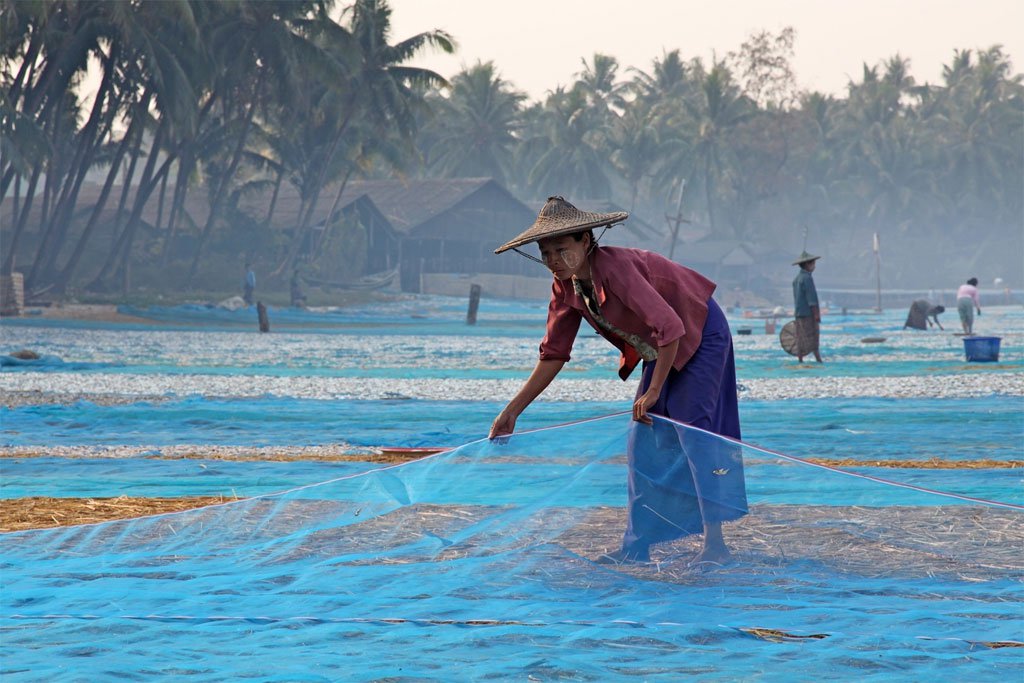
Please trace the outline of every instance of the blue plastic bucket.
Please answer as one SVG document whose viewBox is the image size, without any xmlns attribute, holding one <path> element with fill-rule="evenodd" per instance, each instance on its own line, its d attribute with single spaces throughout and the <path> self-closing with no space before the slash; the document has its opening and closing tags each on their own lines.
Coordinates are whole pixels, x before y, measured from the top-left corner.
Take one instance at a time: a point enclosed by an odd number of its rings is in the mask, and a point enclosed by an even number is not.
<svg viewBox="0 0 1024 683">
<path fill-rule="evenodd" d="M 967 362 L 997 362 L 998 360 L 1000 343 L 1001 337 L 973 336 L 963 338 L 966 358 Z"/>
</svg>

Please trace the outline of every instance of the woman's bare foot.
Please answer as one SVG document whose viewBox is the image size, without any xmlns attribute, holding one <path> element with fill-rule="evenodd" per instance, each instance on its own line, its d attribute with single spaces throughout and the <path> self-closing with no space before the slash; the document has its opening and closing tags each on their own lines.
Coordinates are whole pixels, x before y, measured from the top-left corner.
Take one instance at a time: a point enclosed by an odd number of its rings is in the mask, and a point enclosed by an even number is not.
<svg viewBox="0 0 1024 683">
<path fill-rule="evenodd" d="M 691 566 L 708 563 L 723 564 L 727 562 L 731 559 L 731 555 L 724 541 L 720 523 L 705 523 L 704 528 L 704 543 L 702 551 L 689 562 Z"/>
<path fill-rule="evenodd" d="M 716 544 L 710 546 L 706 545 L 689 563 L 691 566 L 702 564 L 724 564 L 731 560 L 732 556 L 725 544 L 720 545 Z"/>
</svg>

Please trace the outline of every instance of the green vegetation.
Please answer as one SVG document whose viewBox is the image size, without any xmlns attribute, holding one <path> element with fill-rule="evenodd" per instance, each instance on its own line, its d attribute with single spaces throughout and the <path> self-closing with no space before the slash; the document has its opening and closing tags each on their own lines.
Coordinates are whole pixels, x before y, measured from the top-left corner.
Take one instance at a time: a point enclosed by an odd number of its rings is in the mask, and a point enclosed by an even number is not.
<svg viewBox="0 0 1024 683">
<path fill-rule="evenodd" d="M 898 56 L 864 70 L 842 99 L 796 89 L 789 63 L 795 38 L 791 30 L 753 35 L 739 50 L 709 64 L 669 50 L 648 69 L 620 73 L 616 59 L 599 53 L 585 59 L 575 81 L 532 103 L 490 63 L 478 63 L 450 79 L 413 65 L 425 49 L 455 50 L 454 38 L 438 30 L 393 41 L 387 0 L 362 0 L 342 5 L 329 0 L 53 0 L 0 0 L 0 197 L 3 201 L 0 269 L 24 272 L 28 292 L 55 297 L 70 293 L 99 297 L 180 290 L 237 293 L 244 258 L 257 258 L 262 281 L 285 293 L 291 269 L 311 242 L 313 210 L 324 187 L 354 178 L 493 176 L 527 202 L 558 193 L 572 199 L 611 199 L 656 223 L 682 200 L 685 214 L 715 237 L 788 252 L 801 247 L 804 228 L 850 282 L 872 281 L 871 234 L 882 237 L 886 282 L 894 286 L 943 286 L 970 273 L 1020 282 L 1024 249 L 1024 85 L 1000 47 L 954 50 L 941 84 L 917 84 L 908 75 L 908 61 Z M 301 198 L 293 231 L 269 230 L 274 200 L 265 215 L 246 215 L 239 203 L 256 194 L 275 197 L 286 182 Z M 95 207 L 77 201 L 87 179 L 103 187 Z M 210 211 L 198 217 L 184 211 L 189 196 L 202 197 Z M 80 86 L 87 73 L 98 74 L 96 97 L 85 97 Z"/>
</svg>

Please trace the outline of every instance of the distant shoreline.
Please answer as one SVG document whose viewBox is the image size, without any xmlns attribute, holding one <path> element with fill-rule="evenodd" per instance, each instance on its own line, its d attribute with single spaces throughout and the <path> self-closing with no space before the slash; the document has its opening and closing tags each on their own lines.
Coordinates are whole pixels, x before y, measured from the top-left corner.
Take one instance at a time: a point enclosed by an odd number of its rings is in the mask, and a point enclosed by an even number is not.
<svg viewBox="0 0 1024 683">
<path fill-rule="evenodd" d="M 190 301 L 172 298 L 156 301 L 150 300 L 144 303 L 136 301 L 122 301 L 114 303 L 86 303 L 53 301 L 42 304 L 26 302 L 21 316 L 10 318 L 22 320 L 35 318 L 122 323 L 138 323 L 159 326 L 162 322 L 154 319 L 122 314 L 118 311 L 119 307 L 130 304 L 139 308 L 145 308 L 149 306 L 174 306 L 186 303 L 201 303 L 202 294 Z M 382 301 L 387 301 L 411 295 L 398 292 L 366 291 L 352 291 L 332 294 L 327 302 L 317 300 L 310 302 L 310 308 L 314 309 L 326 306 L 340 307 L 353 306 Z M 287 307 L 288 303 L 277 301 L 272 298 L 263 302 L 269 307 Z M 228 297 L 214 295 L 209 297 L 207 302 L 212 304 L 223 300 Z M 0 324 L 8 317 L 0 318 Z"/>
<path fill-rule="evenodd" d="M 118 305 L 112 304 L 79 304 L 56 304 L 42 307 L 26 306 L 25 311 L 19 318 L 24 319 L 39 318 L 65 320 L 83 320 L 103 322 L 138 323 L 154 323 L 155 321 L 139 317 L 124 315 L 118 312 Z"/>
</svg>

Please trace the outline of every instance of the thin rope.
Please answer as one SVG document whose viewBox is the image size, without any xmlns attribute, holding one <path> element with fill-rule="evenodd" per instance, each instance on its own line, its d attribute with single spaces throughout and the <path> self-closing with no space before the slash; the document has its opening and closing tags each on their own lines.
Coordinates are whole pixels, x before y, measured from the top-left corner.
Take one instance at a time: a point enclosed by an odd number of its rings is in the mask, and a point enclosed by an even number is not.
<svg viewBox="0 0 1024 683">
<path fill-rule="evenodd" d="M 940 496 L 999 507 L 1024 511 L 1024 505 L 1008 503 L 958 494 L 885 479 L 871 475 L 857 473 L 794 456 L 789 455 L 706 430 L 659 414 L 662 419 L 701 432 L 724 439 L 759 452 L 771 455 L 787 460 L 823 469 L 848 476 L 871 481 L 878 483 Z"/>
</svg>

